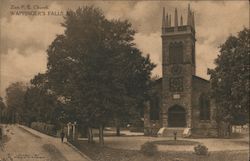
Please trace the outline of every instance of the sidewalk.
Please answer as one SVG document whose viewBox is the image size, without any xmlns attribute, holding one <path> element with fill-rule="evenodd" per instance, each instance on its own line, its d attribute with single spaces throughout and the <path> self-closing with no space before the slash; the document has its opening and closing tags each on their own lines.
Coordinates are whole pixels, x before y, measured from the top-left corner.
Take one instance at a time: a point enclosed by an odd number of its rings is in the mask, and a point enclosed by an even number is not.
<svg viewBox="0 0 250 161">
<path fill-rule="evenodd" d="M 18 125 L 18 126 L 27 130 L 35 135 L 36 135 L 42 139 L 45 143 L 52 144 L 59 150 L 68 161 L 92 161 L 92 160 L 77 149 L 74 146 L 67 142 L 61 143 L 61 142 L 60 138 L 53 137 L 39 132 L 30 128 L 26 127 L 27 126 Z"/>
</svg>

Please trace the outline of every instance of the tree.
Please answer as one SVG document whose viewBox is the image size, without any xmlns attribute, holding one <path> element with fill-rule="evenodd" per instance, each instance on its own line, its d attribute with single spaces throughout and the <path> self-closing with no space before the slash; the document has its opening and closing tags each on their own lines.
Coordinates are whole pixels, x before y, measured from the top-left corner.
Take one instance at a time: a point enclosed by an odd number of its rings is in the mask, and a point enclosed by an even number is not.
<svg viewBox="0 0 250 161">
<path fill-rule="evenodd" d="M 85 6 L 74 11 L 68 11 L 63 24 L 66 32 L 62 35 L 58 35 L 49 47 L 47 51 L 48 55 L 48 82 L 52 90 L 56 95 L 64 100 L 64 106 L 67 112 L 70 116 L 68 121 L 76 121 L 83 126 L 87 126 L 91 136 L 91 127 L 99 127 L 99 131 L 100 135 L 99 140 L 102 145 L 104 143 L 103 136 L 103 128 L 111 119 L 118 118 L 129 113 L 142 102 L 147 99 L 147 91 L 151 72 L 155 65 L 151 63 L 149 56 L 143 57 L 141 51 L 136 48 L 133 43 L 133 37 L 135 33 L 131 25 L 128 21 L 114 20 L 108 20 L 98 8 Z"/>
<path fill-rule="evenodd" d="M 0 123 L 2 123 L 4 118 L 3 119 L 4 115 L 5 114 L 3 114 L 6 107 L 5 108 L 5 103 L 3 101 L 2 97 L 0 97 Z"/>
<path fill-rule="evenodd" d="M 218 107 L 218 122 L 223 121 L 227 122 L 231 125 L 236 123 L 241 124 L 247 123 L 249 119 L 249 95 L 250 87 L 249 89 L 250 67 L 250 45 L 249 47 L 250 30 L 246 28 L 239 32 L 237 36 L 231 36 L 227 39 L 225 43 L 220 46 L 220 54 L 215 61 L 216 67 L 215 69 L 209 69 L 208 72 L 211 76 L 212 97 L 215 99 L 216 104 Z M 240 120 L 238 116 L 246 118 Z"/>
<path fill-rule="evenodd" d="M 25 121 L 29 126 L 32 122 L 36 121 L 40 121 L 42 122 L 58 124 L 59 114 L 56 114 L 57 104 L 58 106 L 57 100 L 55 96 L 48 86 L 48 79 L 46 74 L 42 74 L 38 73 L 30 82 L 31 83 L 26 92 L 25 95 L 24 99 L 25 103 L 25 108 L 24 112 L 25 117 Z"/>
<path fill-rule="evenodd" d="M 14 123 L 22 121 L 24 112 L 25 105 L 24 104 L 24 97 L 27 87 L 23 82 L 17 82 L 10 84 L 10 85 L 6 90 L 6 96 L 7 112 L 9 116 L 9 121 L 13 123 Z"/>
</svg>

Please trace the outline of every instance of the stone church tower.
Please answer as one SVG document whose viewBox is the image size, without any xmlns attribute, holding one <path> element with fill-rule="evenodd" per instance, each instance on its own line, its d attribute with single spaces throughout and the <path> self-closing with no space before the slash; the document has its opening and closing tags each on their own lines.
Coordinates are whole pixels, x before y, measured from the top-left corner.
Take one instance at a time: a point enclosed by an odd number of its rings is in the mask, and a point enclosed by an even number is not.
<svg viewBox="0 0 250 161">
<path fill-rule="evenodd" d="M 165 8 L 163 8 L 162 27 L 162 78 L 158 80 L 155 86 L 157 92 L 159 105 L 157 107 L 156 103 L 150 103 L 148 108 L 146 108 L 144 115 L 144 120 L 145 134 L 152 128 L 162 135 L 169 135 L 176 131 L 180 134 L 184 134 L 188 135 L 195 134 L 206 136 L 212 135 L 216 135 L 215 111 L 215 107 L 209 97 L 209 93 L 210 85 L 208 81 L 195 75 L 196 66 L 195 57 L 196 54 L 195 49 L 196 38 L 195 37 L 195 24 L 194 13 L 188 5 L 187 19 L 187 23 L 184 25 L 182 16 L 178 17 L 177 9 L 175 9 L 173 26 L 171 19 L 171 14 L 165 13 Z M 156 120 L 151 117 L 151 111 L 156 111 L 158 107 L 159 118 Z M 157 102 L 155 99 L 150 102 Z"/>
<path fill-rule="evenodd" d="M 171 26 L 171 15 L 165 15 L 165 9 L 163 10 L 162 31 L 162 55 L 163 65 L 162 72 L 163 70 L 162 85 L 162 95 L 163 93 L 162 101 L 163 127 L 186 127 L 191 128 L 192 124 L 191 120 L 192 110 L 192 104 L 191 100 L 192 96 L 192 76 L 195 75 L 195 37 L 194 14 L 188 7 L 188 12 L 187 25 L 183 25 L 183 20 L 181 15 L 180 24 L 179 23 L 177 9 L 175 9 L 174 26 Z M 170 115 L 166 113 L 171 113 Z"/>
</svg>

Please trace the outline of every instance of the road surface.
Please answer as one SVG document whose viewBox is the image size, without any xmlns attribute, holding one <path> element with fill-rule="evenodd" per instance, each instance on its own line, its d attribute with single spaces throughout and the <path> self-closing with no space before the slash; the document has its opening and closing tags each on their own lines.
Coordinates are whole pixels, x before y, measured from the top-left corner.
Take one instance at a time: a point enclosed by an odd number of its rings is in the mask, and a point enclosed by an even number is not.
<svg viewBox="0 0 250 161">
<path fill-rule="evenodd" d="M 62 142 L 61 144 L 60 139 L 48 136 L 40 133 L 31 129 L 17 125 L 7 125 L 9 126 L 4 125 L 4 132 L 7 136 L 5 143 L 1 145 L 0 154 L 0 161 L 88 161 L 88 159 L 83 156 L 78 152 L 67 144 Z"/>
</svg>

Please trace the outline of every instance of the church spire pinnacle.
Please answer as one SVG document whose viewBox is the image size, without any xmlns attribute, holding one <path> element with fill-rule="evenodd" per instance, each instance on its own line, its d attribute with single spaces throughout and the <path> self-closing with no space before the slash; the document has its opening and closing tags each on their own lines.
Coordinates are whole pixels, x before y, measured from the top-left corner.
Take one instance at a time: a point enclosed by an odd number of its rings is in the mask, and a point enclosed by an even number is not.
<svg viewBox="0 0 250 161">
<path fill-rule="evenodd" d="M 171 13 L 169 16 L 169 21 L 168 24 L 170 28 L 171 26 Z"/>
<path fill-rule="evenodd" d="M 195 23 L 194 12 L 192 12 L 192 26 L 195 30 Z"/>
<path fill-rule="evenodd" d="M 189 25 L 190 27 L 191 23 L 191 17 L 190 4 L 188 4 L 187 18 L 187 25 Z"/>
<path fill-rule="evenodd" d="M 163 7 L 163 11 L 162 22 L 162 28 L 164 28 L 166 23 L 165 20 L 166 22 L 165 17 L 165 7 Z"/>
<path fill-rule="evenodd" d="M 168 13 L 167 13 L 165 21 L 165 26 L 168 27 L 169 25 L 168 17 Z"/>
<path fill-rule="evenodd" d="M 175 9 L 175 27 L 179 26 L 178 25 L 178 15 L 176 7 Z"/>
<path fill-rule="evenodd" d="M 173 23 L 171 19 L 171 14 L 166 12 L 165 7 L 163 7 L 162 18 L 162 32 L 164 33 L 169 30 L 164 30 L 167 28 L 173 27 L 175 28 L 174 31 L 179 31 L 178 28 L 179 26 L 183 26 L 185 22 L 184 21 L 183 15 L 181 13 L 178 17 L 178 11 L 176 7 L 174 13 L 173 18 L 173 20 L 174 18 Z M 186 22 L 185 27 L 186 25 L 192 28 L 193 29 L 195 29 L 194 12 L 191 8 L 190 5 L 190 4 L 188 4 L 187 19 L 187 24 Z M 173 25 L 170 24 L 172 23 Z"/>
<path fill-rule="evenodd" d="M 180 26 L 183 26 L 183 18 L 181 14 L 180 21 Z"/>
<path fill-rule="evenodd" d="M 194 13 L 195 12 L 191 11 L 190 6 L 190 4 L 188 4 L 188 11 L 187 16 L 188 14 L 187 21 L 187 25 L 193 27 L 194 30 L 195 27 L 195 22 L 194 17 Z"/>
<path fill-rule="evenodd" d="M 192 19 L 193 15 L 192 17 L 192 12 L 190 10 L 190 24 L 188 25 L 193 26 L 193 17 Z"/>
</svg>

